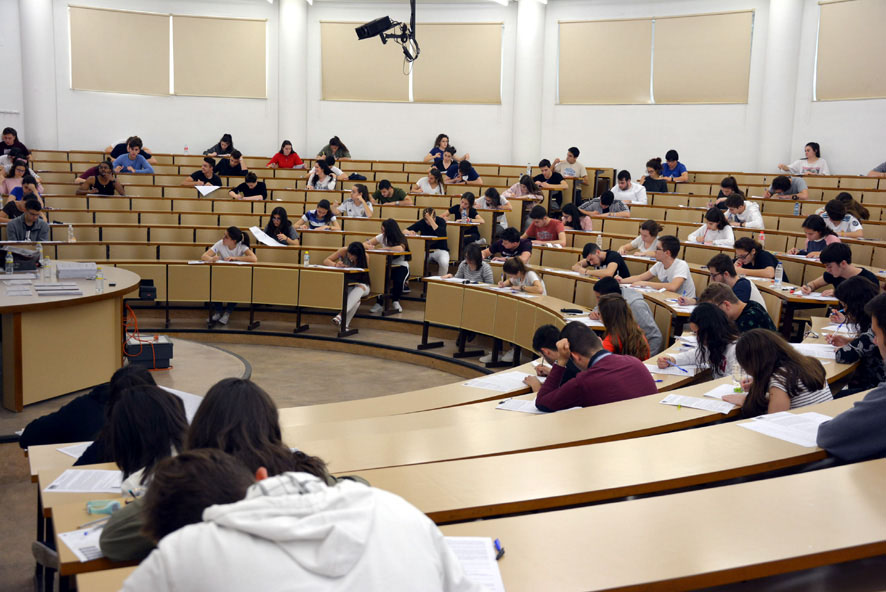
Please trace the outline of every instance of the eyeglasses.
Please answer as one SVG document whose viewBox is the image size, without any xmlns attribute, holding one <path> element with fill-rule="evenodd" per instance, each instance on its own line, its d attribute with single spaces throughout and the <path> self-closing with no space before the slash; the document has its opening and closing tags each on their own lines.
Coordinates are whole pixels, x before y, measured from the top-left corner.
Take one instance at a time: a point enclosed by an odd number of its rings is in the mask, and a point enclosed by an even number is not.
<svg viewBox="0 0 886 592">
<path fill-rule="evenodd" d="M 272 220 L 282 220 L 281 216 L 272 216 Z"/>
</svg>

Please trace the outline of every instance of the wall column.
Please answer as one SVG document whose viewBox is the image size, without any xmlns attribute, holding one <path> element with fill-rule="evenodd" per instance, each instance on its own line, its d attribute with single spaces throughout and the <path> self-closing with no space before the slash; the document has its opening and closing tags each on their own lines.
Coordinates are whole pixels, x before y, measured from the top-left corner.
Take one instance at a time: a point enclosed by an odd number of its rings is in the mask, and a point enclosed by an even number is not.
<svg viewBox="0 0 886 592">
<path fill-rule="evenodd" d="M 306 123 L 307 101 L 306 96 L 307 82 L 307 15 L 308 7 L 305 0 L 279 0 L 279 28 L 278 43 L 279 47 L 278 68 L 278 143 L 285 139 L 292 141 L 295 151 L 302 155 L 313 154 L 307 146 L 307 130 Z"/>
<path fill-rule="evenodd" d="M 511 162 L 518 164 L 531 163 L 535 165 L 540 158 L 541 142 L 541 121 L 543 88 L 541 75 L 544 71 L 544 47 L 546 6 L 537 0 L 520 0 L 518 4 L 516 38 L 513 122 Z"/>
<path fill-rule="evenodd" d="M 55 53 L 53 22 L 53 0 L 20 0 L 19 7 L 22 66 L 24 130 L 19 130 L 24 143 L 33 149 L 58 149 L 58 132 Z"/>
</svg>

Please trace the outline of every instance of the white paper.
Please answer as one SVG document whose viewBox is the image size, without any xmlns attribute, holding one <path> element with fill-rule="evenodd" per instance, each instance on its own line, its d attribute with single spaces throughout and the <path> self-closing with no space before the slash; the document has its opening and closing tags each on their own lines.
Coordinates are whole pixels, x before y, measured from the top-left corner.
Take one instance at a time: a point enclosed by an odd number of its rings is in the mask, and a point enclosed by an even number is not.
<svg viewBox="0 0 886 592">
<path fill-rule="evenodd" d="M 845 323 L 840 325 L 836 324 L 830 324 L 821 328 L 822 331 L 826 332 L 830 332 L 842 335 L 853 336 L 857 334 L 857 327 L 853 324 L 849 324 Z"/>
<path fill-rule="evenodd" d="M 729 414 L 736 406 L 726 402 L 682 395 L 670 394 L 660 401 L 660 403 L 670 405 L 687 407 L 726 414 Z"/>
<path fill-rule="evenodd" d="M 737 394 L 743 394 L 741 387 L 734 383 L 720 385 L 705 393 L 704 396 L 721 400 L 724 395 Z"/>
<path fill-rule="evenodd" d="M 818 430 L 820 424 L 833 418 L 823 414 L 812 412 L 794 414 L 789 412 L 780 412 L 771 414 L 759 416 L 747 422 L 737 424 L 741 427 L 772 437 L 793 443 L 802 446 L 812 448 L 817 446 L 816 442 Z"/>
<path fill-rule="evenodd" d="M 268 235 L 261 229 L 257 226 L 253 226 L 249 229 L 257 241 L 267 246 L 277 247 L 281 247 L 285 245 L 283 245 Z"/>
<path fill-rule="evenodd" d="M 58 537 L 68 546 L 81 562 L 85 562 L 102 558 L 103 555 L 101 551 L 99 542 L 102 531 L 103 524 L 99 526 L 62 533 L 58 533 Z"/>
<path fill-rule="evenodd" d="M 487 537 L 460 537 L 446 536 L 445 540 L 459 561 L 467 579 L 481 586 L 488 592 L 505 592 L 505 590 L 497 562 L 495 558 L 496 553 L 492 539 Z"/>
<path fill-rule="evenodd" d="M 799 352 L 804 355 L 823 359 L 836 360 L 834 345 L 826 344 L 791 343 L 792 346 Z"/>
<path fill-rule="evenodd" d="M 119 494 L 122 481 L 122 472 L 118 470 L 99 470 L 67 469 L 42 491 L 50 493 L 114 493 Z"/>
<path fill-rule="evenodd" d="M 37 290 L 37 296 L 48 296 L 52 297 L 59 296 L 81 296 L 83 295 L 82 291 L 78 290 L 63 290 L 41 291 Z"/>
<path fill-rule="evenodd" d="M 681 335 L 676 337 L 676 339 L 681 341 L 687 344 L 690 344 L 697 347 L 698 340 L 696 335 L 692 335 L 686 334 L 688 335 Z"/>
<path fill-rule="evenodd" d="M 76 444 L 63 447 L 57 448 L 58 451 L 63 453 L 76 459 L 78 459 L 93 442 L 83 442 L 85 443 Z"/>
<path fill-rule="evenodd" d="M 218 187 L 220 186 L 204 185 L 202 186 L 196 186 L 197 191 L 204 197 L 220 188 Z"/>
<path fill-rule="evenodd" d="M 179 397 L 183 402 L 188 423 L 190 424 L 195 414 L 203 399 L 203 397 L 175 389 L 162 386 L 159 387 Z"/>
<path fill-rule="evenodd" d="M 17 279 L 15 280 L 4 280 L 3 283 L 7 286 L 30 286 L 33 282 L 30 280 Z"/>
<path fill-rule="evenodd" d="M 205 261 L 201 260 L 190 260 L 186 263 L 188 263 L 188 265 L 201 265 L 206 263 Z"/>
<path fill-rule="evenodd" d="M 556 273 L 562 275 L 568 275 L 581 277 L 581 274 L 573 270 L 568 270 L 552 268 L 545 267 L 543 271 Z"/>
<path fill-rule="evenodd" d="M 464 385 L 476 388 L 506 392 L 527 388 L 522 380 L 530 374 L 518 371 L 509 371 L 507 372 L 502 372 L 472 379 L 464 383 Z"/>
<path fill-rule="evenodd" d="M 588 327 L 593 328 L 601 329 L 605 328 L 602 322 L 603 321 L 591 319 L 587 316 L 579 316 L 575 317 L 571 316 L 567 316 L 563 318 L 568 322 L 576 321 L 581 323 Z"/>
<path fill-rule="evenodd" d="M 540 414 L 545 413 L 536 407 L 534 399 L 527 400 L 521 399 L 508 398 L 499 402 L 496 406 L 496 409 L 501 410 L 514 411 L 533 414 Z"/>
<path fill-rule="evenodd" d="M 679 312 L 687 313 L 688 314 L 693 312 L 695 308 L 695 305 L 680 305 L 674 304 L 670 306 L 674 311 Z"/>
<path fill-rule="evenodd" d="M 669 366 L 663 369 L 654 364 L 644 364 L 652 374 L 671 375 L 685 377 L 689 377 L 693 376 L 699 372 L 698 366 L 694 365 L 683 365 L 679 366 L 688 372 L 684 372 L 675 366 Z"/>
</svg>

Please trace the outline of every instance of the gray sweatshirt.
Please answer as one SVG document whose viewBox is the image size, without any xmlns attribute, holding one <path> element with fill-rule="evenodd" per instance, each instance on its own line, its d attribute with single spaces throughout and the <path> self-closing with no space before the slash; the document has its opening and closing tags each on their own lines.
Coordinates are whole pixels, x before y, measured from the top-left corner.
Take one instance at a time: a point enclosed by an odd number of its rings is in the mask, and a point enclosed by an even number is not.
<svg viewBox="0 0 886 592">
<path fill-rule="evenodd" d="M 621 288 L 622 294 L 627 302 L 638 325 L 644 333 L 648 342 L 650 349 L 650 355 L 654 356 L 662 350 L 662 334 L 656 323 L 653 315 L 641 292 L 623 285 Z"/>
<path fill-rule="evenodd" d="M 834 456 L 846 461 L 856 461 L 886 454 L 886 381 L 870 391 L 861 401 L 856 402 L 852 408 L 840 414 L 835 418 L 820 425 L 817 438 L 818 445 Z"/>
</svg>

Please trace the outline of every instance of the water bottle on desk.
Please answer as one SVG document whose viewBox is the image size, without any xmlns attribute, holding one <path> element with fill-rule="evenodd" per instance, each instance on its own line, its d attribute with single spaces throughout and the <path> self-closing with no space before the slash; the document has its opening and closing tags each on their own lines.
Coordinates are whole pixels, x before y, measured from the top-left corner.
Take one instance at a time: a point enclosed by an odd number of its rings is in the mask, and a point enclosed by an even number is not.
<svg viewBox="0 0 886 592">
<path fill-rule="evenodd" d="M 42 243 L 38 243 L 37 246 L 36 251 L 38 256 L 38 260 L 41 267 L 44 265 L 44 251 Z"/>
<path fill-rule="evenodd" d="M 5 274 L 10 275 L 14 273 L 14 261 L 13 256 L 11 252 L 7 251 L 5 259 Z"/>
<path fill-rule="evenodd" d="M 189 146 L 187 145 L 185 145 L 183 151 L 186 156 L 189 155 Z"/>
<path fill-rule="evenodd" d="M 50 258 L 46 257 L 43 264 L 43 278 L 46 282 L 52 279 L 51 267 L 52 263 Z"/>
<path fill-rule="evenodd" d="M 783 264 L 779 262 L 776 267 L 774 279 L 774 287 L 780 287 L 782 284 L 784 272 Z"/>
<path fill-rule="evenodd" d="M 72 243 L 76 241 L 74 231 L 72 224 L 68 223 L 67 234 L 67 242 Z"/>
<path fill-rule="evenodd" d="M 98 266 L 96 269 L 96 276 L 95 280 L 96 282 L 95 286 L 95 290 L 97 294 L 102 294 L 104 290 L 104 279 L 102 267 Z"/>
<path fill-rule="evenodd" d="M 800 204 L 801 203 L 797 202 L 794 204 L 793 215 L 797 216 L 800 215 Z"/>
<path fill-rule="evenodd" d="M 603 242 L 602 234 L 598 232 L 595 239 L 595 243 L 598 247 L 598 248 L 602 250 L 603 249 L 603 245 L 602 240 Z"/>
<path fill-rule="evenodd" d="M 306 267 L 310 265 L 310 255 L 309 251 L 305 251 L 303 257 L 303 265 Z"/>
<path fill-rule="evenodd" d="M 759 234 L 759 242 L 761 246 L 765 247 L 765 233 L 762 229 Z"/>
</svg>

